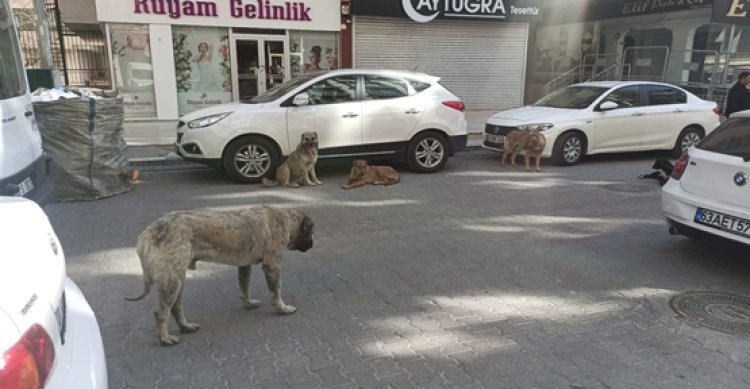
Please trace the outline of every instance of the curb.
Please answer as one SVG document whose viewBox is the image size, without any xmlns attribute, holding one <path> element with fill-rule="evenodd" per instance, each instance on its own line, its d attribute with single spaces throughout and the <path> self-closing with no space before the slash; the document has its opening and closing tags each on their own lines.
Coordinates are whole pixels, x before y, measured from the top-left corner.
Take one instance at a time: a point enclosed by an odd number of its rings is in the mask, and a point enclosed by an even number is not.
<svg viewBox="0 0 750 389">
<path fill-rule="evenodd" d="M 174 168 L 178 167 L 188 169 L 211 168 L 210 166 L 184 160 L 180 157 L 176 157 L 169 155 L 171 156 L 155 157 L 150 157 L 130 158 L 129 161 L 131 166 L 139 168 L 151 168 L 155 167 Z M 470 154 L 492 154 L 495 152 L 483 148 L 477 145 L 478 146 L 467 146 L 464 150 L 457 153 L 455 157 L 461 157 Z"/>
</svg>

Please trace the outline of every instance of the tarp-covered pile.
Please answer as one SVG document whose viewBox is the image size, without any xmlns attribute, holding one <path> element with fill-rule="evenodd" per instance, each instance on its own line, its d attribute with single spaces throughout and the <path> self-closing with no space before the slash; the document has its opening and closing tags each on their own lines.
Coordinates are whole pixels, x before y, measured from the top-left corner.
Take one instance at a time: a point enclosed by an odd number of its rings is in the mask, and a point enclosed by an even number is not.
<svg viewBox="0 0 750 389">
<path fill-rule="evenodd" d="M 57 188 L 57 199 L 61 201 L 82 200 L 91 200 L 112 196 L 131 190 L 131 170 L 127 156 L 127 146 L 123 137 L 123 106 L 121 98 L 105 98 L 100 95 L 88 95 L 88 91 L 76 93 L 69 91 L 36 91 L 33 104 L 36 118 L 42 135 L 44 149 L 52 159 Z"/>
</svg>

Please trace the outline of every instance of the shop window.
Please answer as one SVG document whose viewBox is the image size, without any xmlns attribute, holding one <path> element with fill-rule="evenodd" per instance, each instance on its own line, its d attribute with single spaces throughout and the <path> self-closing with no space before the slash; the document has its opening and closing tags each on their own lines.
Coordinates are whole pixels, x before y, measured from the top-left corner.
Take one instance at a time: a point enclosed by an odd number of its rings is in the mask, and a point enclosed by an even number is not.
<svg viewBox="0 0 750 389">
<path fill-rule="evenodd" d="M 356 97 L 356 86 L 357 82 L 355 76 L 342 76 L 338 77 L 332 77 L 319 82 L 311 86 L 305 91 L 308 95 L 310 105 L 331 104 L 350 102 L 354 101 Z"/>
<path fill-rule="evenodd" d="M 123 98 L 125 118 L 138 117 L 156 117 L 156 105 L 154 89 L 153 70 L 149 38 L 149 25 L 119 24 L 111 24 L 110 29 L 110 34 L 114 76 L 114 83 Z"/>
<path fill-rule="evenodd" d="M 183 115 L 209 106 L 232 102 L 231 62 L 227 28 L 174 26 L 172 32 L 174 57 L 179 113 Z"/>
<path fill-rule="evenodd" d="M 326 70 L 333 70 L 338 69 L 338 33 L 330 32 L 309 32 L 291 31 L 290 36 L 290 70 L 292 78 L 307 73 Z"/>
<path fill-rule="evenodd" d="M 389 77 L 371 76 L 365 76 L 365 99 L 367 100 L 388 99 L 408 96 L 409 92 L 407 83 L 401 79 Z"/>
<path fill-rule="evenodd" d="M 628 66 L 630 73 L 630 78 L 634 79 L 651 80 L 661 80 L 664 75 L 664 68 L 667 60 L 669 49 L 671 48 L 673 39 L 672 30 L 665 28 L 657 29 L 635 30 L 629 32 L 624 38 L 624 51 L 625 59 L 624 63 Z"/>
</svg>

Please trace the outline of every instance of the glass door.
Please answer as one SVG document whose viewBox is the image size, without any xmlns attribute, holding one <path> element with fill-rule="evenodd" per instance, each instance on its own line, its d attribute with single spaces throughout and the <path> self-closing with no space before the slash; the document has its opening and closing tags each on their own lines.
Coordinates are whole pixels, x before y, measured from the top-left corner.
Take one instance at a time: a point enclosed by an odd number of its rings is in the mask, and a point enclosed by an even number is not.
<svg viewBox="0 0 750 389">
<path fill-rule="evenodd" d="M 287 44 L 285 36 L 258 36 L 236 35 L 232 38 L 234 48 L 232 55 L 234 90 L 234 99 L 240 101 L 248 100 L 289 79 Z"/>
<path fill-rule="evenodd" d="M 243 101 L 251 99 L 261 93 L 261 88 L 259 76 L 260 64 L 258 52 L 258 42 L 251 40 L 237 40 L 235 46 L 236 60 L 234 68 L 237 74 L 235 78 L 238 84 L 236 89 L 237 93 L 234 99 Z"/>
</svg>

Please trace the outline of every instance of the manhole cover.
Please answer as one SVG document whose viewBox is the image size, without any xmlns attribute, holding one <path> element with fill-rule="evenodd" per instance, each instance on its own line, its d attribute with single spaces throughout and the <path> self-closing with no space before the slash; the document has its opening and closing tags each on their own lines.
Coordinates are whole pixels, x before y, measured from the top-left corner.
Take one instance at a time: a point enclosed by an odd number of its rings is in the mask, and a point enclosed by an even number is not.
<svg viewBox="0 0 750 389">
<path fill-rule="evenodd" d="M 653 192 L 659 189 L 659 187 L 654 185 L 635 184 L 629 183 L 614 183 L 612 184 L 605 184 L 599 185 L 600 188 L 611 191 L 625 193 L 640 193 Z"/>
<path fill-rule="evenodd" d="M 671 298 L 670 305 L 679 315 L 692 322 L 705 327 L 731 334 L 750 335 L 750 298 L 726 293 L 704 292 L 688 292 Z"/>
</svg>

